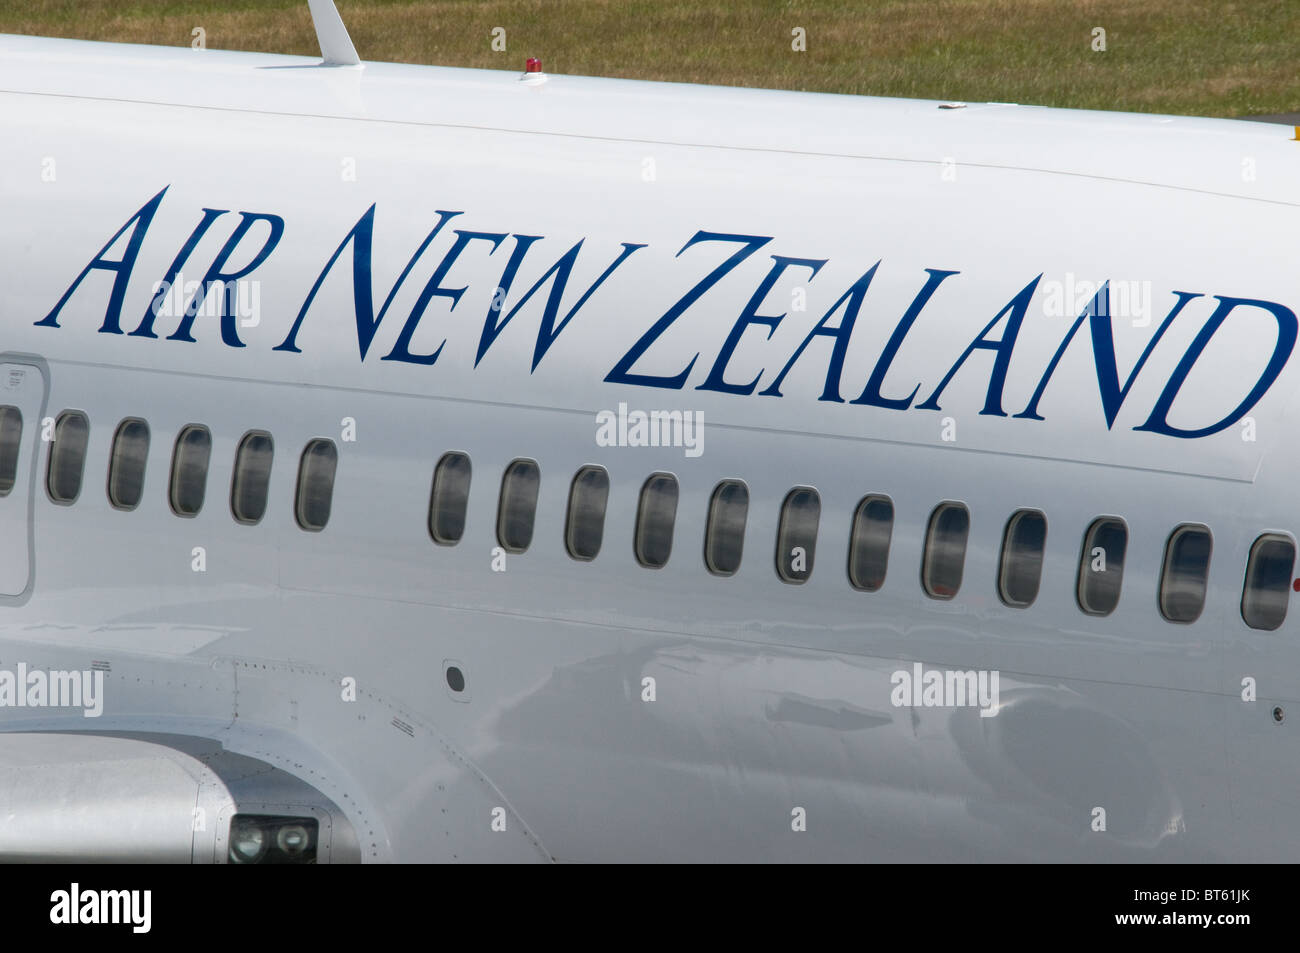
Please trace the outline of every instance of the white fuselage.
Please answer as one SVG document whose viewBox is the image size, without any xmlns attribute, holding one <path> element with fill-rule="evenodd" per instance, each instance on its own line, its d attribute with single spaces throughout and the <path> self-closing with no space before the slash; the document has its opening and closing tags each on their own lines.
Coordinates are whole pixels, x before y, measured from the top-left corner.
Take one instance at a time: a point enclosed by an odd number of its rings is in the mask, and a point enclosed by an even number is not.
<svg viewBox="0 0 1300 953">
<path fill-rule="evenodd" d="M 1300 199 L 1300 147 L 1283 127 L 1206 120 L 860 98 L 375 64 L 334 70 L 297 58 L 0 37 L 0 362 L 25 409 L 18 485 L 0 504 L 0 663 L 52 669 L 108 668 L 101 715 L 90 724 L 79 709 L 0 708 L 4 729 L 190 735 L 281 767 L 344 807 L 366 860 L 1297 860 L 1300 832 L 1290 821 L 1300 780 L 1300 618 L 1269 632 L 1248 627 L 1240 610 L 1248 553 L 1262 533 L 1293 536 L 1296 404 L 1294 222 Z M 1158 593 L 1169 533 L 1182 524 L 1205 524 L 1214 538 L 1204 610 L 1190 625 L 1162 618 Z M 1128 525 L 1121 598 L 1109 616 L 1085 615 L 1075 598 L 1084 532 L 1103 515 Z M 1038 598 L 1021 609 L 998 598 L 1004 527 L 1019 509 L 1041 510 L 1048 524 Z M 894 705 L 895 672 L 934 669 L 998 673 L 998 708 Z M 970 509 L 961 589 L 948 601 L 927 596 L 920 577 L 928 521 L 943 500 Z M 885 583 L 877 592 L 852 588 L 846 571 L 855 507 L 869 494 L 888 496 L 895 507 Z M 750 494 L 740 570 L 724 578 L 705 569 L 705 523 L 715 485 L 743 480 Z M 40 423 L 69 409 L 90 420 L 83 485 L 74 503 L 52 501 Z M 793 585 L 777 575 L 781 504 L 793 487 L 816 488 L 821 509 L 811 577 Z M 582 562 L 565 553 L 572 478 L 584 464 L 604 467 L 611 482 L 599 556 Z M 640 491 L 657 471 L 679 481 L 671 556 L 661 569 L 640 566 L 633 552 Z M 473 472 L 463 539 L 438 546 L 427 527 L 434 466 L 450 450 L 468 455 Z M 504 468 L 523 457 L 541 470 L 533 539 L 525 553 L 502 553 L 496 527 Z M 339 459 L 328 526 L 308 533 L 294 519 L 300 454 L 313 437 L 334 440 Z M 250 429 L 274 437 L 267 514 L 254 526 L 231 518 L 235 448 Z M 130 416 L 147 421 L 151 438 L 140 505 L 114 509 L 105 490 L 114 432 Z M 621 408 L 702 419 L 695 448 L 599 439 L 598 416 Z M 212 433 L 205 502 L 191 519 L 168 506 L 176 435 L 196 422 Z M 210 299 L 190 323 L 155 288 L 245 269 L 227 316 Z M 1102 281 L 1111 282 L 1113 370 L 1082 314 Z"/>
</svg>

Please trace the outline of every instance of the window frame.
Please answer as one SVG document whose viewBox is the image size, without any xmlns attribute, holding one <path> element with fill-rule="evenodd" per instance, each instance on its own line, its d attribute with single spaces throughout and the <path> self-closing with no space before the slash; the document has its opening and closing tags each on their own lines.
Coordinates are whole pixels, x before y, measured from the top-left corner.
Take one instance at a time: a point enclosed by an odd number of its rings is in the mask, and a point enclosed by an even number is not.
<svg viewBox="0 0 1300 953">
<path fill-rule="evenodd" d="M 969 549 L 969 541 L 972 522 L 969 505 L 957 500 L 943 500 L 933 508 L 927 522 L 921 561 L 921 578 L 922 588 L 927 597 L 939 601 L 951 601 L 960 593 L 965 577 L 965 566 Z M 932 555 L 937 524 L 940 515 L 944 510 L 958 508 L 966 514 L 966 527 L 962 537 L 960 568 L 956 584 L 950 593 L 938 593 L 930 586 L 933 564 Z"/>
<path fill-rule="evenodd" d="M 25 427 L 25 422 L 21 408 L 15 405 L 0 405 L 0 462 L 10 462 L 4 459 L 7 455 L 4 442 L 5 430 L 4 419 L 7 411 L 12 411 L 17 418 L 17 434 L 12 443 L 12 463 L 13 471 L 11 476 L 5 478 L 2 470 L 0 470 L 0 498 L 7 496 L 18 486 L 19 476 L 19 468 L 23 447 L 23 435 Z"/>
<path fill-rule="evenodd" d="M 535 459 L 526 457 L 514 458 L 503 470 L 498 498 L 496 533 L 498 544 L 508 553 L 518 555 L 527 552 L 535 538 L 537 509 L 540 496 L 540 485 L 541 479 L 540 466 Z M 536 472 L 535 485 L 529 503 L 528 536 L 527 540 L 521 547 L 507 542 L 505 534 L 507 487 L 512 473 L 519 467 L 527 465 L 532 466 Z"/>
<path fill-rule="evenodd" d="M 1157 586 L 1157 601 L 1162 618 L 1173 624 L 1190 625 L 1198 621 L 1204 613 L 1205 606 L 1209 596 L 1209 577 L 1214 551 L 1213 533 L 1208 526 L 1198 523 L 1181 523 L 1170 532 L 1166 542 L 1160 575 Z M 1196 613 L 1190 618 L 1173 618 L 1167 611 L 1167 599 L 1166 584 L 1169 577 L 1170 564 L 1173 557 L 1175 543 L 1182 537 L 1196 531 L 1203 531 L 1208 540 L 1209 548 L 1204 564 L 1202 582 L 1202 591 Z"/>
<path fill-rule="evenodd" d="M 1289 612 L 1289 604 L 1290 594 L 1294 589 L 1297 550 L 1296 539 L 1288 533 L 1277 531 L 1267 531 L 1260 534 L 1251 545 L 1243 578 L 1242 597 L 1240 608 L 1242 620 L 1250 628 L 1257 631 L 1276 631 L 1284 625 Z M 1281 616 L 1276 625 L 1255 625 L 1247 615 L 1247 597 L 1249 593 L 1252 570 L 1255 566 L 1260 546 L 1272 542 L 1284 542 L 1291 548 L 1291 565 L 1288 573 L 1287 583 L 1284 589 L 1287 595 Z"/>
<path fill-rule="evenodd" d="M 152 445 L 152 434 L 148 422 L 140 417 L 128 416 L 121 420 L 114 432 L 109 451 L 109 461 L 106 485 L 106 494 L 111 507 L 118 510 L 128 512 L 136 510 L 144 498 L 149 451 Z M 139 497 L 131 504 L 122 503 L 114 496 L 114 478 L 117 471 L 119 442 L 122 437 L 123 430 L 130 424 L 141 424 L 144 429 L 144 461 L 141 465 Z"/>
<path fill-rule="evenodd" d="M 1128 545 L 1130 534 L 1128 524 L 1122 517 L 1111 515 L 1103 515 L 1094 518 L 1086 528 L 1081 545 L 1075 591 L 1076 604 L 1084 614 L 1097 618 L 1103 618 L 1113 613 L 1117 608 L 1122 597 Z M 1103 524 L 1117 523 L 1124 532 L 1124 547 L 1120 562 L 1119 581 L 1113 605 L 1103 611 L 1091 608 L 1085 604 L 1083 597 L 1085 582 L 1090 576 L 1091 552 L 1095 543 L 1095 534 Z"/>
<path fill-rule="evenodd" d="M 712 575 L 722 578 L 728 578 L 735 575 L 743 564 L 744 544 L 748 526 L 748 511 L 751 497 L 748 485 L 745 481 L 737 478 L 726 478 L 718 482 L 710 494 L 706 516 L 703 557 L 706 569 Z M 714 561 L 714 543 L 718 534 L 715 534 L 715 522 L 720 497 L 722 490 L 737 487 L 744 492 L 743 516 L 740 521 L 739 544 L 734 568 L 729 570 L 718 568 Z"/>
<path fill-rule="evenodd" d="M 275 456 L 274 438 L 271 433 L 263 429 L 251 429 L 243 434 L 236 446 L 231 476 L 230 507 L 233 520 L 241 525 L 258 525 L 264 517 L 270 506 L 270 485 Z M 261 514 L 254 520 L 241 516 L 236 507 L 237 492 L 239 488 L 240 466 L 240 458 L 248 441 L 255 437 L 265 437 L 271 446 L 270 452 L 271 464 L 267 469 L 265 481 L 266 491 Z"/>
<path fill-rule="evenodd" d="M 450 450 L 443 453 L 435 464 L 431 485 L 427 529 L 434 543 L 441 546 L 455 546 L 463 539 L 469 520 L 469 500 L 473 477 L 473 466 L 471 457 L 466 451 Z M 445 479 L 444 468 L 453 460 L 464 460 L 468 475 L 465 483 L 464 504 L 460 510 L 461 532 L 453 538 L 440 536 L 435 528 L 436 516 L 440 511 L 438 506 L 440 482 Z"/>
<path fill-rule="evenodd" d="M 339 456 L 335 440 L 323 437 L 314 437 L 307 441 L 300 455 L 296 483 L 294 505 L 294 520 L 302 531 L 317 533 L 322 532 L 328 525 L 332 516 L 332 503 L 337 480 Z M 324 521 L 317 525 L 307 523 L 304 518 L 304 494 L 309 476 L 307 464 L 309 454 L 316 446 L 325 446 L 330 448 L 333 457 L 328 487 L 328 506 Z"/>
<path fill-rule="evenodd" d="M 88 416 L 84 411 L 73 409 L 65 409 L 56 418 L 53 438 L 50 442 L 50 449 L 47 457 L 46 490 L 48 498 L 57 505 L 71 506 L 78 500 L 85 484 L 85 466 L 89 448 L 91 426 Z M 85 442 L 81 449 L 81 458 L 78 472 L 76 493 L 69 497 L 58 496 L 54 493 L 53 480 L 55 473 L 55 462 L 61 441 L 59 434 L 66 421 L 72 418 L 79 418 L 85 423 Z"/>
<path fill-rule="evenodd" d="M 183 518 L 194 518 L 198 516 L 206 502 L 206 492 L 211 466 L 213 443 L 211 431 L 205 424 L 189 423 L 180 428 L 173 444 L 168 487 L 168 501 L 173 514 Z M 207 450 L 203 463 L 203 490 L 196 508 L 191 512 L 183 511 L 177 504 L 177 495 L 181 447 L 183 439 L 191 431 L 204 433 L 207 438 Z"/>
<path fill-rule="evenodd" d="M 1030 507 L 1018 509 L 1009 516 L 1004 528 L 1002 543 L 999 556 L 998 573 L 998 595 L 1003 604 L 1010 608 L 1022 609 L 1032 607 L 1041 590 L 1043 568 L 1046 557 L 1046 544 L 1048 533 L 1048 521 L 1044 512 L 1039 509 Z M 1037 568 L 1034 581 L 1033 594 L 1027 601 L 1014 600 L 1008 590 L 1009 557 L 1013 530 L 1019 521 L 1033 517 L 1041 518 L 1043 528 L 1043 536 L 1042 547 L 1038 549 L 1036 554 Z"/>
<path fill-rule="evenodd" d="M 680 483 L 676 475 L 667 471 L 655 471 L 646 478 L 638 494 L 638 502 L 633 535 L 633 552 L 638 564 L 644 568 L 659 570 L 665 567 L 671 558 L 675 541 L 676 516 L 680 503 L 681 492 Z M 646 511 L 648 495 L 652 483 L 662 478 L 670 482 L 674 489 L 671 512 L 668 521 L 667 550 L 661 562 L 647 561 L 644 549 L 645 534 L 644 529 L 648 516 Z"/>
<path fill-rule="evenodd" d="M 855 591 L 866 592 L 876 592 L 882 589 L 888 575 L 889 558 L 892 550 L 892 534 L 896 519 L 897 510 L 891 497 L 887 494 L 871 493 L 863 497 L 855 507 L 850 528 L 846 573 L 850 585 Z M 861 585 L 855 576 L 854 569 L 858 548 L 856 544 L 858 525 L 866 508 L 873 503 L 886 503 L 890 509 L 889 529 L 886 534 L 884 550 L 884 570 L 875 586 Z"/>
<path fill-rule="evenodd" d="M 604 534 L 608 513 L 608 503 L 611 486 L 610 478 L 606 467 L 594 464 L 586 464 L 578 469 L 571 480 L 566 509 L 564 539 L 566 552 L 575 561 L 590 562 L 597 558 L 603 546 Z M 587 555 L 578 553 L 574 544 L 575 513 L 580 479 L 587 473 L 599 474 L 604 482 L 600 506 L 599 533 L 594 551 Z"/>
<path fill-rule="evenodd" d="M 815 566 L 815 556 L 820 533 L 821 499 L 820 492 L 813 486 L 801 484 L 791 488 L 782 499 L 778 519 L 775 556 L 775 566 L 778 578 L 784 583 L 790 585 L 804 585 L 811 579 Z M 791 542 L 790 534 L 793 530 L 787 527 L 787 521 L 791 512 L 791 502 L 795 495 L 803 492 L 811 493 L 817 510 L 811 544 L 806 550 L 808 565 L 805 574 L 801 577 L 794 577 L 787 574 L 785 567 L 785 554 Z"/>
</svg>

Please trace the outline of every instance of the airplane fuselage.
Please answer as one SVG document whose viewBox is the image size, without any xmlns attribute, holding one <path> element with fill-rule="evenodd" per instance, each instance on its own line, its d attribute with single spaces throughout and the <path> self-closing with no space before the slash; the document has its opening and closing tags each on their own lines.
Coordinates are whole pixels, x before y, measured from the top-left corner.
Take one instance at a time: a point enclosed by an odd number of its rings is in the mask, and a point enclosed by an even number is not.
<svg viewBox="0 0 1300 953">
<path fill-rule="evenodd" d="M 890 100 L 385 65 L 331 69 L 301 58 L 0 38 L 1 402 L 22 412 L 14 486 L 0 502 L 0 669 L 103 672 L 102 711 L 0 703 L 5 731 L 205 739 L 299 779 L 348 819 L 361 860 L 1296 860 L 1300 833 L 1287 822 L 1300 777 L 1298 620 L 1252 628 L 1242 602 L 1248 562 L 1263 536 L 1294 545 L 1297 287 L 1289 256 L 1298 146 L 1276 127 L 1219 121 Z M 1088 531 L 1107 517 L 1126 531 L 1118 602 L 1104 615 L 1082 608 L 1098 554 Z M 1039 580 L 1026 605 L 1007 570 L 1008 521 L 1023 511 L 1042 521 Z M 441 540 L 430 509 L 438 465 L 454 452 L 470 464 L 463 527 Z M 1209 532 L 1208 572 L 1200 605 L 1168 577 L 1179 527 Z M 235 467 L 250 432 L 273 445 L 263 515 L 247 520 Z M 574 529 L 582 469 L 601 468 L 609 489 L 592 559 Z M 148 425 L 139 501 L 123 506 L 119 467 L 127 419 Z M 329 442 L 337 459 L 323 528 L 304 499 L 314 441 Z M 718 486 L 744 485 L 743 531 L 709 536 Z M 66 498 L 53 448 L 78 446 L 71 412 L 88 424 L 77 491 Z M 208 433 L 197 510 L 177 466 L 196 427 Z M 867 560 L 863 500 L 887 501 L 892 523 Z M 965 508 L 962 553 L 943 563 L 943 504 Z M 194 830 L 193 860 L 221 854 L 220 833 Z M 502 511 L 532 515 L 525 542 Z"/>
</svg>

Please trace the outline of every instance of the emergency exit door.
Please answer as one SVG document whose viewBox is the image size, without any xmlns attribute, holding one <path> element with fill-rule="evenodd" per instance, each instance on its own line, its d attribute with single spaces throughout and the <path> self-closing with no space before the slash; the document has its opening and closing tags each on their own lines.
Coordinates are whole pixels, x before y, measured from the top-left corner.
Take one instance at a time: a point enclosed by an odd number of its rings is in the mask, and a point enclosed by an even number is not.
<svg viewBox="0 0 1300 953">
<path fill-rule="evenodd" d="M 21 596 L 27 590 L 32 577 L 34 540 L 32 523 L 33 499 L 38 478 L 36 471 L 41 432 L 41 415 L 45 393 L 45 380 L 41 369 L 33 365 L 14 362 L 0 362 L 0 596 Z"/>
</svg>

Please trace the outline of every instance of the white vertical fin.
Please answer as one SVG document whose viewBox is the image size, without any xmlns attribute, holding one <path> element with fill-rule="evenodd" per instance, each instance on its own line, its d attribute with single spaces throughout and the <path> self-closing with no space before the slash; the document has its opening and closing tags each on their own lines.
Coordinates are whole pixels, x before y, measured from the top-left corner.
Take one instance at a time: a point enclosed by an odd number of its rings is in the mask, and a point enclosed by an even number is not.
<svg viewBox="0 0 1300 953">
<path fill-rule="evenodd" d="M 333 0 L 308 0 L 310 10 L 323 59 L 323 66 L 360 66 L 360 60 Z"/>
</svg>

